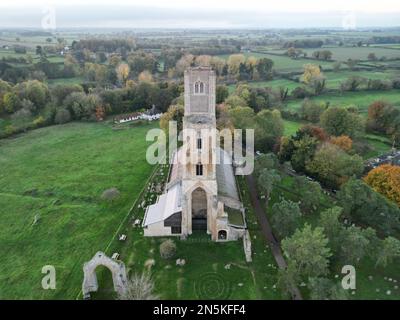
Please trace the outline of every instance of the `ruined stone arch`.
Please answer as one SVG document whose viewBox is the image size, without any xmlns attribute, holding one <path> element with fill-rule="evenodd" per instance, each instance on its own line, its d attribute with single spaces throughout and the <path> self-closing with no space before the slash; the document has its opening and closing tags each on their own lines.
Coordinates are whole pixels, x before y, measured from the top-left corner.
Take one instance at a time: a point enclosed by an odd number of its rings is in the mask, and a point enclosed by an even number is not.
<svg viewBox="0 0 400 320">
<path fill-rule="evenodd" d="M 84 274 L 84 278 L 82 286 L 82 291 L 85 298 L 90 298 L 90 292 L 96 292 L 98 289 L 98 284 L 96 272 L 96 268 L 101 265 L 107 267 L 111 272 L 114 286 L 114 290 L 119 294 L 123 294 L 126 290 L 127 280 L 126 269 L 124 263 L 121 261 L 116 261 L 110 258 L 103 253 L 103 252 L 98 251 L 90 261 L 84 263 L 83 270 Z"/>
</svg>

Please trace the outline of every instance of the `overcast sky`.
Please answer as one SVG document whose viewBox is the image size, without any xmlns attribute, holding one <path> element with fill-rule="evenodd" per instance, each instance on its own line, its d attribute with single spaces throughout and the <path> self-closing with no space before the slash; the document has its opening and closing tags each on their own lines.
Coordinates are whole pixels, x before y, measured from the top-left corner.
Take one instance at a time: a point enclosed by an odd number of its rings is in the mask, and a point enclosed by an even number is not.
<svg viewBox="0 0 400 320">
<path fill-rule="evenodd" d="M 31 0 L 0 0 L 0 27 L 33 27 L 38 28 L 49 26 L 59 28 L 82 27 L 145 28 L 268 28 L 335 27 L 391 27 L 400 25 L 400 0 L 287 0 L 243 0 L 239 1 L 229 0 L 118 0 L 49 0 L 45 1 Z"/>
</svg>

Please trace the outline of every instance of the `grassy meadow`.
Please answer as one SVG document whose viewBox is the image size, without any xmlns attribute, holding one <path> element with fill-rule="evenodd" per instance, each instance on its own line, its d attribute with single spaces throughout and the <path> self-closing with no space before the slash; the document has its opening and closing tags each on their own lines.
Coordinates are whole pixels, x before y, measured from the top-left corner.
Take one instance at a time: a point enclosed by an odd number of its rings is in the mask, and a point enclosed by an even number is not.
<svg viewBox="0 0 400 320">
<path fill-rule="evenodd" d="M 72 123 L 64 125 L 42 128 L 14 138 L 0 140 L 0 253 L 2 261 L 0 265 L 0 299 L 75 299 L 80 291 L 83 275 L 82 270 L 83 262 L 90 260 L 96 251 L 105 249 L 143 187 L 153 168 L 146 162 L 145 155 L 148 143 L 145 139 L 146 132 L 155 126 L 150 125 L 115 131 L 108 124 L 82 123 Z M 57 273 L 57 290 L 42 290 L 41 285 L 42 274 L 41 270 L 44 265 L 54 265 Z M 119 188 L 121 197 L 111 203 L 104 202 L 99 198 L 103 191 L 113 187 Z"/>
</svg>

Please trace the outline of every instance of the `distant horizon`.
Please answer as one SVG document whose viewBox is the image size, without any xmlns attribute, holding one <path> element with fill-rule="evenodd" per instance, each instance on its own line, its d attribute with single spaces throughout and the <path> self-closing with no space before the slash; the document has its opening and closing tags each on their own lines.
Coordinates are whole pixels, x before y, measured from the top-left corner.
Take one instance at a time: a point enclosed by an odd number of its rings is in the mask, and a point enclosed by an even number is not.
<svg viewBox="0 0 400 320">
<path fill-rule="evenodd" d="M 89 0 L 85 1 L 69 0 L 49 1 L 3 0 L 0 4 L 0 28 L 5 29 L 21 28 L 62 29 L 162 29 L 166 30 L 175 29 L 250 29 L 330 29 L 334 28 L 346 30 L 377 28 L 393 28 L 400 27 L 400 2 L 393 0 L 382 0 L 378 3 L 368 0 L 337 0 L 333 3 L 317 3 L 311 0 L 298 1 L 292 0 L 269 1 L 251 0 L 241 3 L 224 0 L 219 1 L 205 0 L 194 2 L 179 0 L 172 0 L 167 2 L 159 0 L 148 0 L 145 4 L 141 1 L 132 0 L 128 1 L 120 0 Z"/>
</svg>

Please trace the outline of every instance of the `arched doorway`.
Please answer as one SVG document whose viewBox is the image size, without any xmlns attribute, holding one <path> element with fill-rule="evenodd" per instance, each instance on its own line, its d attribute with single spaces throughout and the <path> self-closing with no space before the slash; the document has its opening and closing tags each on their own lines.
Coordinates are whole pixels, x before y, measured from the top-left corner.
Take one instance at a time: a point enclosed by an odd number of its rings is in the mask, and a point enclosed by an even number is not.
<svg viewBox="0 0 400 320">
<path fill-rule="evenodd" d="M 93 258 L 88 262 L 85 263 L 83 267 L 84 275 L 84 280 L 82 286 L 82 291 L 85 299 L 90 298 L 90 292 L 96 292 L 98 289 L 98 284 L 96 272 L 96 268 L 101 265 L 109 269 L 112 274 L 112 278 L 114 286 L 115 291 L 120 294 L 124 293 L 126 289 L 127 279 L 125 266 L 123 262 L 113 260 L 107 256 L 102 252 L 97 252 Z"/>
<path fill-rule="evenodd" d="M 192 194 L 192 230 L 207 230 L 207 195 L 205 190 L 199 187 L 193 191 Z"/>
</svg>

